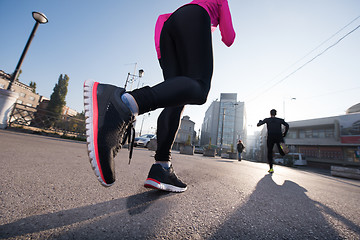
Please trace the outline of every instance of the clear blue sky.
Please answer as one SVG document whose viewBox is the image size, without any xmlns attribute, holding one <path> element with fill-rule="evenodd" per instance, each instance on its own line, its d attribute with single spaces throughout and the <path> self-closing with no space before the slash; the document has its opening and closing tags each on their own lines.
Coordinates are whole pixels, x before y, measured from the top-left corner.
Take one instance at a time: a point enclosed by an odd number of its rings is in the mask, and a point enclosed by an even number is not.
<svg viewBox="0 0 360 240">
<path fill-rule="evenodd" d="M 255 126 L 258 120 L 268 117 L 270 109 L 277 108 L 279 117 L 284 117 L 284 102 L 287 121 L 331 116 L 344 114 L 346 109 L 360 101 L 360 28 L 354 31 L 337 44 L 320 54 L 360 24 L 360 0 L 228 0 L 237 37 L 232 47 L 228 48 L 221 42 L 218 29 L 213 35 L 215 65 L 212 84 L 207 103 L 201 106 L 188 106 L 183 113 L 196 123 L 196 129 L 200 128 L 206 110 L 212 101 L 220 97 L 220 93 L 238 93 L 238 101 L 245 101 L 248 121 L 248 125 Z M 8 73 L 13 72 L 35 23 L 31 15 L 32 11 L 43 12 L 49 19 L 48 23 L 39 27 L 22 66 L 21 81 L 27 84 L 31 81 L 37 82 L 37 93 L 49 98 L 60 74 L 67 74 L 70 78 L 66 105 L 80 112 L 83 108 L 82 91 L 83 80 L 90 78 L 100 82 L 124 86 L 128 71 L 133 73 L 136 62 L 138 69 L 144 69 L 145 73 L 139 85 L 154 85 L 162 81 L 162 73 L 157 61 L 153 38 L 155 22 L 159 14 L 170 12 L 190 1 L 174 0 L 138 0 L 130 1 L 108 0 L 101 1 L 89 0 L 16 0 L 0 0 L 0 27 L 1 31 L 0 46 L 0 69 Z M 145 118 L 143 133 L 153 131 L 160 109 Z M 142 115 L 138 119 L 137 130 L 141 127 Z M 138 82 L 134 82 L 133 88 L 138 86 Z M 309 62 L 313 57 L 320 56 Z"/>
</svg>

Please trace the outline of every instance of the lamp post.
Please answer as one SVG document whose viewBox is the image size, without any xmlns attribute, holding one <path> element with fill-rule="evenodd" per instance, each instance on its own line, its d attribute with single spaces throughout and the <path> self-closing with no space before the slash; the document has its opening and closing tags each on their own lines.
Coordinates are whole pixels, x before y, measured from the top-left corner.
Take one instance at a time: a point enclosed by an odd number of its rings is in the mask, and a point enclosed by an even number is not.
<svg viewBox="0 0 360 240">
<path fill-rule="evenodd" d="M 145 117 L 145 113 L 143 116 L 143 117 L 140 130 L 139 135 L 140 136 L 141 136 L 143 125 Z M 150 114 L 149 112 L 147 116 L 150 116 Z"/>
<path fill-rule="evenodd" d="M 19 74 L 19 72 L 21 68 L 22 63 L 24 59 L 29 47 L 34 36 L 39 24 L 44 24 L 48 22 L 48 20 L 46 16 L 42 13 L 38 12 L 32 12 L 32 15 L 35 20 L 36 21 L 32 31 L 24 49 L 17 65 L 14 72 L 11 77 L 10 82 L 8 86 L 7 90 L 10 90 L 14 81 L 16 80 Z"/>
<path fill-rule="evenodd" d="M 143 77 L 144 74 L 144 70 L 142 69 L 140 69 L 138 75 L 128 73 L 124 88 L 126 89 L 128 83 L 131 82 L 131 83 L 135 81 L 136 78 L 140 78 Z M 129 78 L 130 76 L 131 78 L 131 79 Z"/>
<path fill-rule="evenodd" d="M 198 133 L 198 146 L 201 146 L 200 135 L 201 130 L 199 128 Z"/>
<path fill-rule="evenodd" d="M 285 99 L 283 99 L 283 107 L 284 121 L 285 119 Z M 295 100 L 297 99 L 293 97 L 288 100 Z"/>
</svg>

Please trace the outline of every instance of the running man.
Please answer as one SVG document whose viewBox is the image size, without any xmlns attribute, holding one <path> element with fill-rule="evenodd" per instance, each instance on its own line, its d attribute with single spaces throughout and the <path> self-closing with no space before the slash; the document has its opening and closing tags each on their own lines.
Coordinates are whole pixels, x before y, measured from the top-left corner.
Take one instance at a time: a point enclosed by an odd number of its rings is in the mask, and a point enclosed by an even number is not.
<svg viewBox="0 0 360 240">
<path fill-rule="evenodd" d="M 273 167 L 273 150 L 274 144 L 276 144 L 280 154 L 284 157 L 285 154 L 280 145 L 280 143 L 284 143 L 284 137 L 285 137 L 287 133 L 289 128 L 289 124 L 284 121 L 284 119 L 279 118 L 275 117 L 277 113 L 278 112 L 274 109 L 273 108 L 270 112 L 271 117 L 270 118 L 266 118 L 263 120 L 259 120 L 259 121 L 257 125 L 258 127 L 266 123 L 267 125 L 267 130 L 268 134 L 267 139 L 267 158 L 270 169 L 270 170 L 267 172 L 272 173 L 274 172 Z M 282 124 L 283 126 L 284 124 L 285 128 L 284 134 L 282 131 Z"/>
</svg>

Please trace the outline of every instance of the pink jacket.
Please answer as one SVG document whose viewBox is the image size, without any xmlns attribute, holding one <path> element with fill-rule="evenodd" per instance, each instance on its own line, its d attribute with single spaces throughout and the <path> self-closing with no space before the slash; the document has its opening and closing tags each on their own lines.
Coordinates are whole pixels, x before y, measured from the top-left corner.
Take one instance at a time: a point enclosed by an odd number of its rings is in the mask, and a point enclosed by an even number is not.
<svg viewBox="0 0 360 240">
<path fill-rule="evenodd" d="M 235 32 L 233 28 L 231 16 L 227 0 L 194 0 L 188 4 L 196 4 L 204 8 L 208 13 L 211 20 L 212 30 L 213 32 L 218 25 L 221 32 L 222 40 L 229 48 L 234 41 L 235 37 Z M 156 23 L 155 30 L 155 45 L 157 53 L 158 58 L 161 59 L 160 48 L 160 36 L 162 28 L 166 20 L 170 17 L 172 13 L 167 13 L 169 14 L 164 14 L 159 16 Z"/>
</svg>

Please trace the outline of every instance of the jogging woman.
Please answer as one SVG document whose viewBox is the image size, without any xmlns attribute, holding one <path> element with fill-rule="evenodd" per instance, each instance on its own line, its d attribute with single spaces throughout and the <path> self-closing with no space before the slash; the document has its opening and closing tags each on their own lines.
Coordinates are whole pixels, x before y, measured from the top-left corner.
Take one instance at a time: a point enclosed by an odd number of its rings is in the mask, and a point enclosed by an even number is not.
<svg viewBox="0 0 360 240">
<path fill-rule="evenodd" d="M 172 192 L 184 192 L 188 186 L 177 177 L 171 164 L 171 150 L 178 128 L 184 106 L 188 104 L 195 104 L 200 105 L 206 102 L 210 87 L 213 70 L 212 38 L 211 33 L 218 25 L 221 32 L 222 40 L 227 46 L 231 46 L 235 38 L 231 17 L 227 0 L 195 0 L 177 9 L 175 13 L 160 15 L 155 26 L 155 43 L 158 57 L 163 73 L 164 81 L 152 87 L 147 86 L 125 93 L 125 89 L 110 85 L 102 84 L 88 80 L 84 84 L 84 100 L 86 119 L 88 149 L 90 161 L 98 179 L 104 186 L 111 186 L 115 180 L 114 163 L 113 159 L 129 133 L 136 116 L 160 108 L 164 108 L 157 120 L 157 148 L 155 156 L 155 163 L 151 168 L 144 186 Z"/>
</svg>

